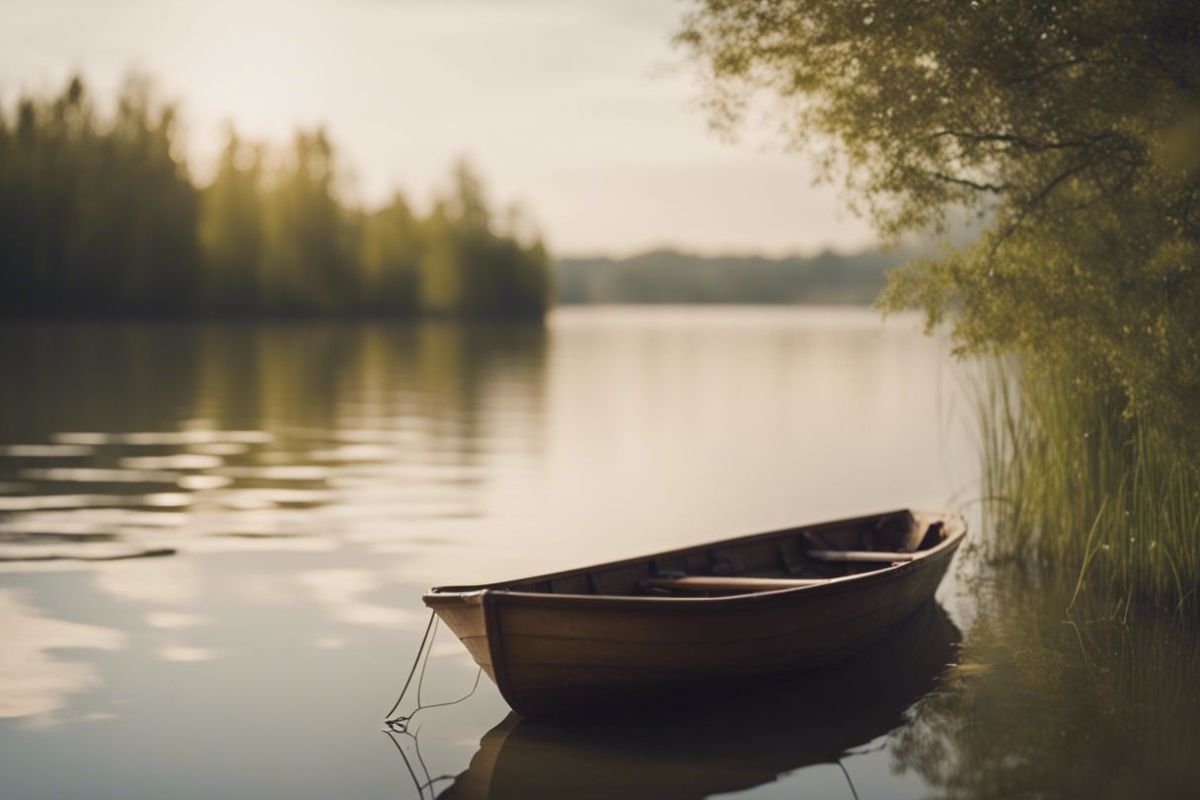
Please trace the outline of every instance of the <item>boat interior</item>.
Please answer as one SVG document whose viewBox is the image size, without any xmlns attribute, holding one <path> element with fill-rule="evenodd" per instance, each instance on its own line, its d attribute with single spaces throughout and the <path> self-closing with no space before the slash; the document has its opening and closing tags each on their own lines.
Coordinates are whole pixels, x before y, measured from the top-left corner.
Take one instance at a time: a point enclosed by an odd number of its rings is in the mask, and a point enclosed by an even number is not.
<svg viewBox="0 0 1200 800">
<path fill-rule="evenodd" d="M 533 593 L 608 596 L 706 597 L 780 590 L 821 585 L 835 579 L 881 570 L 916 559 L 952 536 L 952 517 L 900 511 L 752 535 L 622 561 L 484 586 L 464 587 L 438 587 L 433 593 L 460 592 L 485 589 Z"/>
</svg>

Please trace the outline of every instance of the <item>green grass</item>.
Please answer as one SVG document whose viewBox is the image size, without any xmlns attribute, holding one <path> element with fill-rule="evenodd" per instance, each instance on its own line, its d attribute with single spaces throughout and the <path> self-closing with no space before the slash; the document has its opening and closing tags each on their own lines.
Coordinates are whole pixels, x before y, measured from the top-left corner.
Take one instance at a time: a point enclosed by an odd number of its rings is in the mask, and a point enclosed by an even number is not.
<svg viewBox="0 0 1200 800">
<path fill-rule="evenodd" d="M 1127 613 L 1132 605 L 1200 611 L 1200 467 L 1187 446 L 1150 421 L 1127 417 L 1116 394 L 1103 392 L 1064 369 L 1019 369 L 1008 363 L 988 372 L 978 385 L 985 523 L 990 555 L 1031 566 L 1073 587 L 1072 605 L 1081 593 L 1107 603 L 1114 613 Z"/>
</svg>

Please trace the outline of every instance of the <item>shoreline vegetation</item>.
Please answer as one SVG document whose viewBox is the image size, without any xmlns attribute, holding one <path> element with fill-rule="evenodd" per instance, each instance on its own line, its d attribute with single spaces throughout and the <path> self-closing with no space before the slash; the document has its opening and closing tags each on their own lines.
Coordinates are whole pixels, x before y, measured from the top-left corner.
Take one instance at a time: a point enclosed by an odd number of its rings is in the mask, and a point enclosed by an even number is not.
<svg viewBox="0 0 1200 800">
<path fill-rule="evenodd" d="M 1009 360 L 997 360 L 976 385 L 981 439 L 983 510 L 989 558 L 1031 568 L 1048 577 L 1070 598 L 1069 609 L 1078 603 L 1107 618 L 1126 619 L 1137 606 L 1195 616 L 1200 610 L 1200 467 L 1184 442 L 1172 438 L 1160 421 L 1124 413 L 1124 399 L 1118 391 L 1094 392 L 1069 365 L 1031 368 Z"/>
<path fill-rule="evenodd" d="M 922 309 L 930 327 L 948 321 L 959 353 L 1015 360 L 1018 371 L 1002 389 L 983 389 L 985 501 L 996 555 L 1011 555 L 1073 582 L 1075 598 L 1094 593 L 1112 605 L 1195 610 L 1200 569 L 1200 420 L 1200 9 L 1200 5 L 1173 0 L 1044 4 L 1013 0 L 965 4 L 952 0 L 911 3 L 830 3 L 823 0 L 693 0 L 675 38 L 698 73 L 711 123 L 729 133 L 766 112 L 778 120 L 786 146 L 812 152 L 828 178 L 839 175 L 883 236 L 894 239 L 925 229 L 943 230 L 960 213 L 987 226 L 977 241 L 894 269 L 880 304 L 885 310 Z"/>
<path fill-rule="evenodd" d="M 343 174 L 333 145 L 323 129 L 299 130 L 283 148 L 241 138 L 231 127 L 211 182 L 203 187 L 193 180 L 179 144 L 181 125 L 175 106 L 156 100 L 149 81 L 136 77 L 126 79 L 112 114 L 100 114 L 80 77 L 73 77 L 58 97 L 20 97 L 12 110 L 0 109 L 0 265 L 0 311 L 7 316 L 255 317 L 260 316 L 433 316 L 541 319 L 551 299 L 551 261 L 544 244 L 517 208 L 498 218 L 487 202 L 481 179 L 464 161 L 453 167 L 449 190 L 437 198 L 428 216 L 417 216 L 399 191 L 380 209 L 364 209 L 342 200 Z"/>
</svg>

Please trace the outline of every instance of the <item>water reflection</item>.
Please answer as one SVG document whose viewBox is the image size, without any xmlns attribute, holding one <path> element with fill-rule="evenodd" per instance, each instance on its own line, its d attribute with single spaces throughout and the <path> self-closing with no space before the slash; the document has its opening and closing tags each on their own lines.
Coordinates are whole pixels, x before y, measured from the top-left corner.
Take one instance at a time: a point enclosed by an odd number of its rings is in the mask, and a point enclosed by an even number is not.
<svg viewBox="0 0 1200 800">
<path fill-rule="evenodd" d="M 33 724 L 41 726 L 53 724 L 55 712 L 62 708 L 68 697 L 96 685 L 99 681 L 97 670 L 88 663 L 59 659 L 49 651 L 65 648 L 81 648 L 115 650 L 124 646 L 126 638 L 120 631 L 92 625 L 81 624 L 52 618 L 32 606 L 21 593 L 0 588 L 0 628 L 5 642 L 0 649 L 0 718 L 30 718 Z"/>
<path fill-rule="evenodd" d="M 311 595 L 318 604 L 327 609 L 332 618 L 343 623 L 397 629 L 416 628 L 425 615 L 415 610 L 389 606 L 369 601 L 366 596 L 381 588 L 381 582 L 375 573 L 367 570 L 338 569 L 305 571 L 297 576 L 297 580 Z"/>
<path fill-rule="evenodd" d="M 0 325 L 0 350 L 6 385 L 22 387 L 7 396 L 0 435 L 0 563 L 67 558 L 95 559 L 220 549 L 264 549 L 244 539 L 303 538 L 328 543 L 348 534 L 363 542 L 396 539 L 396 520 L 462 519 L 478 515 L 476 498 L 490 475 L 480 460 L 504 449 L 537 447 L 536 434 L 497 446 L 494 400 L 514 419 L 537 418 L 545 356 L 545 331 L 539 327 L 472 325 L 194 324 L 156 325 L 102 323 L 48 324 Z M 355 524 L 350 528 L 339 508 L 353 507 Z M 280 550 L 306 547 L 293 541 L 279 544 Z"/>
<path fill-rule="evenodd" d="M 941 607 L 930 603 L 886 642 L 834 669 L 724 696 L 707 698 L 687 707 L 670 707 L 628 717 L 589 719 L 571 723 L 522 720 L 513 714 L 484 735 L 467 771 L 438 796 L 445 799 L 556 797 L 591 798 L 638 797 L 697 799 L 771 783 L 781 774 L 817 764 L 837 762 L 852 751 L 892 732 L 904 723 L 906 710 L 933 688 L 956 655 L 959 632 Z"/>
<path fill-rule="evenodd" d="M 822 518 L 905 505 L 940 507 L 970 481 L 978 458 L 966 430 L 952 427 L 954 370 L 938 345 L 901 320 L 883 328 L 871 311 L 600 309 L 557 313 L 547 331 L 420 325 L 0 325 L 4 393 L 0 425 L 0 559 L 0 606 L 0 795 L 22 797 L 299 798 L 417 796 L 396 753 L 380 739 L 377 724 L 415 654 L 423 622 L 419 593 L 429 584 L 506 578 Z M 1200 636 L 1193 626 L 1091 610 L 1064 619 L 1070 595 L 1032 581 L 993 582 L 965 596 L 952 576 L 940 594 L 965 636 L 961 647 L 939 608 L 896 654 L 881 653 L 828 675 L 628 721 L 606 720 L 572 728 L 507 720 L 502 698 L 486 680 L 470 701 L 421 716 L 422 757 L 448 796 L 521 795 L 702 796 L 722 792 L 849 797 L 840 757 L 861 797 L 1191 797 L 1200 781 Z M 459 698 L 478 672 L 453 639 L 434 643 L 426 699 Z M 83 558 L 173 551 L 161 558 L 92 562 Z"/>
<path fill-rule="evenodd" d="M 420 592 L 430 584 L 512 577 L 809 520 L 911 504 L 939 507 L 963 481 L 974 456 L 970 441 L 944 435 L 948 412 L 929 398 L 952 386 L 939 345 L 902 320 L 883 328 L 870 310 L 606 310 L 557 311 L 548 329 L 364 324 L 0 324 L 0 358 L 5 388 L 0 440 L 0 559 L 0 586 L 18 593 L 23 615 L 65 624 L 21 671 L 0 672 L 0 704 L 22 717 L 0 721 L 0 767 L 6 793 L 16 796 L 130 796 L 285 798 L 400 795 L 395 754 L 380 752 L 376 725 L 414 654 L 422 626 Z M 487 681 L 466 704 L 429 712 L 424 751 L 435 774 L 463 774 L 481 736 L 507 712 Z M 456 642 L 438 642 L 425 697 L 460 697 L 478 672 Z M 22 676 L 34 670 L 64 677 L 51 703 L 27 704 Z M 797 735 L 803 760 L 818 757 L 818 743 L 765 709 L 750 716 Z M 825 760 L 873 730 L 846 731 L 833 720 Z M 718 713 L 766 755 L 784 757 L 735 722 L 734 706 L 717 703 Z M 887 753 L 870 753 L 849 762 L 860 788 Z M 67 636 L 71 624 L 120 635 L 120 650 L 112 639 Z M 21 722 L 51 716 L 65 723 L 51 730 L 27 731 Z M 880 731 L 902 723 L 899 710 L 875 719 Z M 762 780 L 764 763 L 729 743 Z M 104 561 L 86 559 L 170 552 L 166 557 Z M 707 730 L 703 752 L 715 752 L 721 736 Z M 846 788 L 836 765 L 821 769 Z M 61 653 L 74 640 L 98 645 Z"/>
<path fill-rule="evenodd" d="M 1200 637 L 1195 623 L 1165 616 L 1112 615 L 1112 609 L 1078 607 L 1070 618 L 1063 613 L 1072 598 L 1070 589 L 1029 580 L 1029 576 L 1001 572 L 996 583 L 979 591 L 977 617 L 965 636 L 961 663 L 941 690 L 919 705 L 913 721 L 898 733 L 891 752 L 896 769 L 917 773 L 927 785 L 930 797 L 991 799 L 1019 797 L 1172 798 L 1195 797 L 1200 777 Z"/>
<path fill-rule="evenodd" d="M 108 564 L 94 571 L 94 585 L 108 596 L 127 602 L 175 607 L 193 607 L 200 601 L 200 583 L 195 565 L 182 559 L 148 561 L 135 560 Z"/>
</svg>

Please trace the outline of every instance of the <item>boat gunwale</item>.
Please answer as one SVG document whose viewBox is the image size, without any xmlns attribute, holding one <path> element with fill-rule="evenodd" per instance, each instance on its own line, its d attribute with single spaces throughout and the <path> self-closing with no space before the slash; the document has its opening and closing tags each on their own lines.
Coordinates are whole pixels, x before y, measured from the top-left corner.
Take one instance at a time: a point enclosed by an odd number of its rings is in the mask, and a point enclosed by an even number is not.
<svg viewBox="0 0 1200 800">
<path fill-rule="evenodd" d="M 863 588 L 870 583 L 886 583 L 905 578 L 918 571 L 939 563 L 942 559 L 937 557 L 924 557 L 918 559 L 849 576 L 832 579 L 827 583 L 809 586 L 792 587 L 715 597 L 681 597 L 657 596 L 558 594 L 504 590 L 485 590 L 477 594 L 486 605 L 498 604 L 580 609 L 590 607 L 615 609 L 623 607 L 644 610 L 712 610 L 714 605 L 727 606 L 759 604 L 777 600 L 807 598 L 851 591 Z M 956 548 L 961 537 L 956 537 L 950 546 Z M 934 556 L 934 548 L 929 553 Z"/>
<path fill-rule="evenodd" d="M 885 582 L 900 578 L 941 560 L 938 556 L 949 550 L 952 555 L 967 533 L 967 525 L 962 515 L 952 512 L 919 512 L 904 508 L 879 513 L 734 537 L 640 556 L 541 575 L 476 585 L 434 587 L 423 595 L 425 605 L 431 608 L 482 603 L 486 608 L 496 603 L 579 608 L 590 606 L 610 608 L 626 607 L 644 609 L 710 608 L 714 605 L 729 606 L 764 602 L 801 593 L 824 595 L 856 589 L 872 578 Z M 631 565 L 703 549 L 816 530 L 823 528 L 857 524 L 905 512 L 917 518 L 924 517 L 947 522 L 947 537 L 932 548 L 918 552 L 919 557 L 854 574 L 829 579 L 824 583 L 713 597 L 689 597 L 533 592 L 508 589 L 512 584 L 545 581 L 592 571 Z"/>
</svg>

